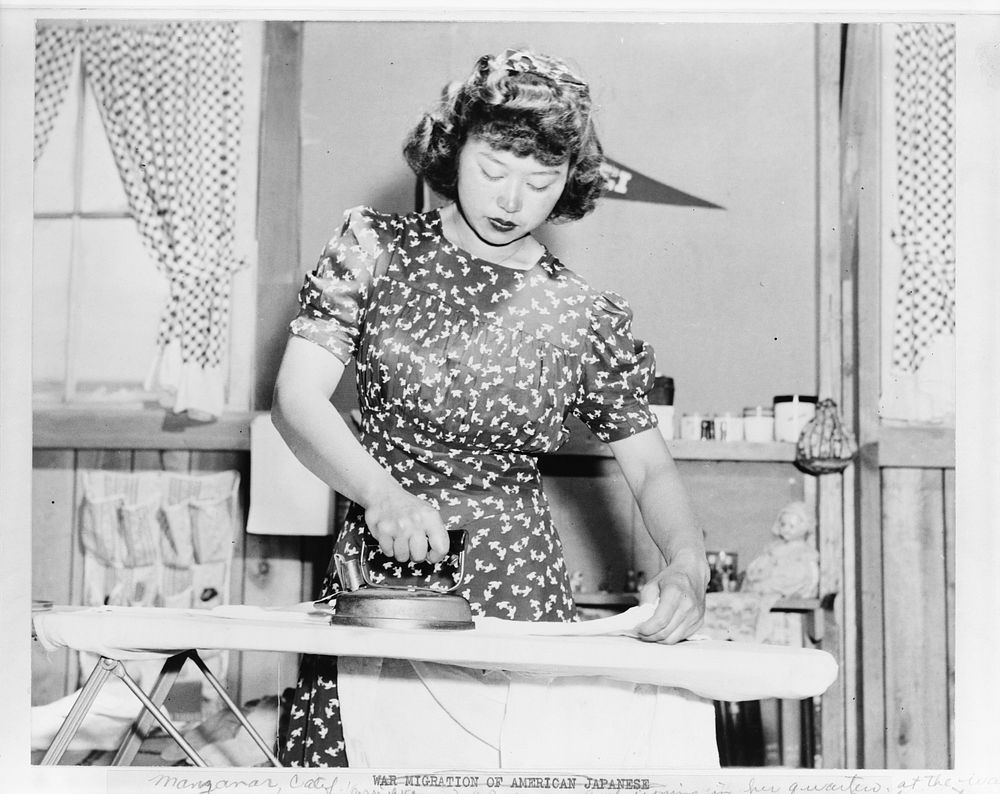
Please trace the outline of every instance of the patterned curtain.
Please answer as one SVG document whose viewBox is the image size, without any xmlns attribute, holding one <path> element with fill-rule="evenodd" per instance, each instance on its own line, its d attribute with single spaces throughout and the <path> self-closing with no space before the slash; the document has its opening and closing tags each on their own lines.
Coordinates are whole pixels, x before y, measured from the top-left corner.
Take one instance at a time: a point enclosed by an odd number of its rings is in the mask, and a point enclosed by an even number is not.
<svg viewBox="0 0 1000 794">
<path fill-rule="evenodd" d="M 927 347 L 940 333 L 955 333 L 955 260 L 953 234 L 954 166 L 954 84 L 955 34 L 953 24 L 902 24 L 897 27 L 894 105 L 899 217 L 893 236 L 901 250 L 903 267 L 898 291 L 893 344 L 893 367 L 914 373 L 922 364 Z"/>
<path fill-rule="evenodd" d="M 198 419 L 209 419 L 221 413 L 225 403 L 225 374 L 231 274 L 243 265 L 233 257 L 238 153 L 242 120 L 241 47 L 238 23 L 180 22 L 148 25 L 99 25 L 83 29 L 83 57 L 88 82 L 93 89 L 129 203 L 145 244 L 170 284 L 169 302 L 162 315 L 158 339 L 159 353 L 147 379 L 147 387 L 164 393 L 167 406 Z"/>
<path fill-rule="evenodd" d="M 69 80 L 73 67 L 80 33 L 74 28 L 39 26 L 36 30 L 34 76 L 34 162 L 37 163 L 44 150 L 66 95 Z"/>
</svg>

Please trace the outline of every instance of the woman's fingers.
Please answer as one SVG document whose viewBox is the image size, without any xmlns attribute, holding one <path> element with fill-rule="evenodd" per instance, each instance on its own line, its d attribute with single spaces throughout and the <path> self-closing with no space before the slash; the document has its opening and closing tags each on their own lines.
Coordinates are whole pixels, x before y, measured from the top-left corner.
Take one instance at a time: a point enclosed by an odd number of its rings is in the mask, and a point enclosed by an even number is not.
<svg viewBox="0 0 1000 794">
<path fill-rule="evenodd" d="M 434 563 L 438 562 L 446 557 L 448 553 L 450 545 L 450 540 L 449 535 L 439 517 L 435 516 L 437 519 L 435 525 L 428 529 L 425 536 L 429 549 L 426 555 L 426 559 L 430 562 Z"/>
<path fill-rule="evenodd" d="M 636 630 L 641 640 L 653 642 L 676 643 L 690 636 L 702 624 L 703 614 L 700 602 L 689 589 L 666 579 L 657 582 L 659 586 L 659 598 L 652 617 L 638 626 Z"/>
<path fill-rule="evenodd" d="M 446 556 L 449 548 L 449 539 L 438 511 L 431 505 L 411 495 L 404 495 L 385 504 L 371 505 L 366 512 L 366 520 L 370 531 L 377 541 L 383 554 L 394 558 L 400 562 L 438 562 Z"/>
<path fill-rule="evenodd" d="M 408 562 L 410 558 L 410 535 L 402 535 L 393 538 L 393 555 L 395 559 L 401 562 Z"/>
</svg>

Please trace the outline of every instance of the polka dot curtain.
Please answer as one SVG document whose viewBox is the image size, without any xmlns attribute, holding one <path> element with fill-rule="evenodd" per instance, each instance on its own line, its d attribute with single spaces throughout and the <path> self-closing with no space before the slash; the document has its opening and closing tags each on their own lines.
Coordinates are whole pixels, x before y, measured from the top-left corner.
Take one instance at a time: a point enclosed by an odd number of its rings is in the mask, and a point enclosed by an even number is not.
<svg viewBox="0 0 1000 794">
<path fill-rule="evenodd" d="M 144 243 L 169 282 L 169 299 L 160 321 L 157 358 L 152 364 L 145 386 L 162 394 L 165 405 L 198 419 L 212 419 L 224 408 L 231 276 L 243 263 L 234 256 L 237 169 L 243 111 L 240 33 L 238 23 L 179 22 L 147 25 L 96 25 L 79 28 L 39 27 L 36 40 L 35 160 L 44 148 L 65 94 L 77 46 L 82 46 L 85 78 L 93 91 L 130 206 Z"/>
<path fill-rule="evenodd" d="M 901 251 L 903 264 L 896 304 L 892 361 L 894 369 L 915 373 L 923 361 L 927 348 L 939 334 L 955 333 L 954 180 L 954 93 L 955 31 L 951 24 L 898 24 L 895 39 L 895 76 L 894 102 L 897 169 L 898 220 L 892 234 Z"/>
<path fill-rule="evenodd" d="M 45 27 L 39 26 L 36 31 L 35 46 L 34 89 L 34 162 L 38 161 L 45 148 L 66 95 L 76 56 L 79 37 L 77 30 L 66 27 Z"/>
<path fill-rule="evenodd" d="M 163 392 L 175 412 L 185 411 L 199 419 L 218 415 L 223 409 L 231 274 L 243 264 L 233 256 L 237 170 L 242 110 L 241 46 L 238 23 L 180 22 L 145 26 L 103 25 L 84 28 L 83 53 L 88 82 L 93 88 L 128 199 L 143 238 L 170 284 L 169 301 L 161 319 L 158 341 L 160 352 L 147 380 L 147 387 Z"/>
</svg>

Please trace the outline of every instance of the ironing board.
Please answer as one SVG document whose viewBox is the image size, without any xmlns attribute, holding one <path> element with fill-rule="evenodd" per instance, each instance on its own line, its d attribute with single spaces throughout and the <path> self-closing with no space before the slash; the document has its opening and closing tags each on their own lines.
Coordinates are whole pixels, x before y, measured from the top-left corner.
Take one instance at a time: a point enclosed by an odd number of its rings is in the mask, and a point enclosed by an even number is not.
<svg viewBox="0 0 1000 794">
<path fill-rule="evenodd" d="M 131 764 L 144 734 L 155 719 L 180 746 L 195 765 L 206 766 L 161 708 L 182 666 L 190 659 L 200 670 L 273 765 L 280 765 L 265 741 L 256 732 L 201 659 L 199 650 L 268 651 L 401 659 L 442 663 L 475 669 L 613 678 L 623 681 L 681 688 L 712 700 L 737 701 L 770 698 L 802 699 L 821 695 L 837 677 L 837 664 L 830 653 L 814 649 L 704 640 L 668 645 L 641 642 L 627 635 L 647 615 L 640 606 L 612 618 L 575 624 L 537 624 L 477 618 L 476 629 L 465 631 L 372 628 L 329 624 L 328 617 L 299 606 L 280 609 L 232 606 L 206 610 L 135 607 L 57 607 L 33 614 L 34 637 L 49 651 L 62 646 L 99 655 L 99 660 L 41 762 L 46 765 L 58 763 L 98 692 L 112 674 L 120 678 L 144 706 L 111 763 L 116 765 Z M 148 695 L 129 677 L 123 663 L 129 659 L 164 658 L 162 670 Z"/>
</svg>

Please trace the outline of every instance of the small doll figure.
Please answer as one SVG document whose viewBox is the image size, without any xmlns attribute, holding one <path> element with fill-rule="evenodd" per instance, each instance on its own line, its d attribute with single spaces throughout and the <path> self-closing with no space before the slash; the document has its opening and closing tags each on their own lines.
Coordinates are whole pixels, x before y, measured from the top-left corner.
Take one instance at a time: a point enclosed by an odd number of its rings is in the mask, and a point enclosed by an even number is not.
<svg viewBox="0 0 1000 794">
<path fill-rule="evenodd" d="M 819 559 L 814 540 L 815 520 L 803 502 L 797 501 L 788 504 L 780 511 L 772 528 L 772 534 L 776 537 L 765 548 L 764 552 L 750 563 L 745 572 L 743 589 L 752 592 L 786 598 L 801 598 L 814 597 L 818 594 L 819 574 Z"/>
</svg>

